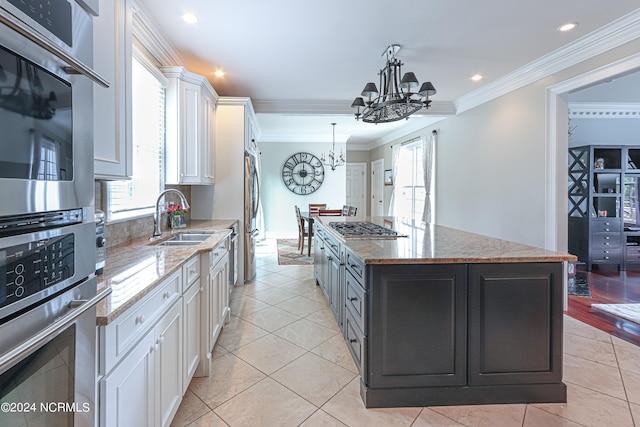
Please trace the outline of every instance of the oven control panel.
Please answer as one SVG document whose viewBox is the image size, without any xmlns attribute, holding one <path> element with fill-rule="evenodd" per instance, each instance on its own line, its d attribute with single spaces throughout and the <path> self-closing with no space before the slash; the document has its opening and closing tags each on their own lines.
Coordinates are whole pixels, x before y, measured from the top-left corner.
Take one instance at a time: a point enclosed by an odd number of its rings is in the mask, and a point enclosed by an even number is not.
<svg viewBox="0 0 640 427">
<path fill-rule="evenodd" d="M 38 292 L 57 283 L 72 277 L 74 273 L 74 234 L 61 236 L 0 249 L 0 307 L 4 307 Z"/>
</svg>

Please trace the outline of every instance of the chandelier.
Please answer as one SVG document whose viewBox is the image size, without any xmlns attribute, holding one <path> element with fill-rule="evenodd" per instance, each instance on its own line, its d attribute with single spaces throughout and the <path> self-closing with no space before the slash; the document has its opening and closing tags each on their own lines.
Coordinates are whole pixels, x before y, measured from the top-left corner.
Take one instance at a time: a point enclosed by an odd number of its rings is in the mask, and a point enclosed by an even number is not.
<svg viewBox="0 0 640 427">
<path fill-rule="evenodd" d="M 8 110 L 19 114 L 25 116 L 46 120 L 51 119 L 55 115 L 57 98 L 55 92 L 51 91 L 48 94 L 44 89 L 40 78 L 36 66 L 28 63 L 20 58 L 17 58 L 15 81 L 9 83 L 7 74 L 0 64 L 0 108 Z"/>
<path fill-rule="evenodd" d="M 335 153 L 335 127 L 336 123 L 330 123 L 333 127 L 333 141 L 332 148 L 328 154 L 328 161 L 323 152 L 320 159 L 323 164 L 331 168 L 331 170 L 335 170 L 336 167 L 341 166 L 345 164 L 345 158 L 344 153 L 341 148 L 338 158 L 336 158 Z"/>
<path fill-rule="evenodd" d="M 438 93 L 430 81 L 422 84 L 417 92 L 413 92 L 418 88 L 419 84 L 414 72 L 406 72 L 400 81 L 402 63 L 396 58 L 396 54 L 400 50 L 400 46 L 392 43 L 381 56 L 386 56 L 386 67 L 379 71 L 381 94 L 373 82 L 366 83 L 360 97 L 355 98 L 351 106 L 357 109 L 356 120 L 362 120 L 369 123 L 383 123 L 396 121 L 407 117 L 423 108 L 428 108 L 431 102 L 428 97 Z"/>
</svg>

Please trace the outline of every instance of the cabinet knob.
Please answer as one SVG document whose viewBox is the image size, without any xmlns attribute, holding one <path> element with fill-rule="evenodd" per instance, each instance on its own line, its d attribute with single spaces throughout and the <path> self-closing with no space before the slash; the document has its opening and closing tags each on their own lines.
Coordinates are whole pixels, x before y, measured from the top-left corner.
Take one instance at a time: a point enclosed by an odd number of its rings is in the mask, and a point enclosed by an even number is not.
<svg viewBox="0 0 640 427">
<path fill-rule="evenodd" d="M 155 347 L 153 344 L 151 347 L 150 345 L 150 351 L 148 352 L 153 353 L 155 351 Z"/>
<path fill-rule="evenodd" d="M 212 356 L 211 352 L 209 352 L 206 354 L 206 358 L 210 360 Z"/>
<path fill-rule="evenodd" d="M 140 315 L 136 317 L 135 322 L 136 324 L 140 324 L 144 323 L 145 319 L 145 317 L 144 315 Z"/>
<path fill-rule="evenodd" d="M 167 291 L 163 293 L 163 299 L 168 299 L 170 296 L 170 292 Z"/>
</svg>

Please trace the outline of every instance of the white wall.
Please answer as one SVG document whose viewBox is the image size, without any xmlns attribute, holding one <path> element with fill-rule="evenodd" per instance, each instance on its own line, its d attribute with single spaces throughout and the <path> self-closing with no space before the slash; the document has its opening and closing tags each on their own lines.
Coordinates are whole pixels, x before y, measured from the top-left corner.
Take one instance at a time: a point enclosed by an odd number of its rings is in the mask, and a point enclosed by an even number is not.
<svg viewBox="0 0 640 427">
<path fill-rule="evenodd" d="M 321 154 L 329 152 L 332 143 L 291 143 L 263 142 L 258 145 L 261 151 L 262 171 L 261 194 L 263 205 L 266 231 L 268 237 L 281 236 L 297 236 L 297 229 L 294 209 L 294 205 L 298 205 L 302 211 L 307 210 L 308 203 L 326 203 L 328 208 L 341 208 L 345 202 L 346 193 L 345 184 L 345 166 L 339 167 L 334 171 L 325 166 L 325 178 L 321 188 L 309 195 L 297 195 L 290 191 L 283 182 L 281 173 L 283 164 L 288 157 L 298 152 L 308 152 L 320 158 Z M 345 144 L 336 143 L 336 151 L 345 150 Z"/>
<path fill-rule="evenodd" d="M 572 140 L 569 145 L 573 147 L 585 145 L 640 145 L 640 119 L 636 118 L 586 119 L 571 119 L 571 125 L 576 126 L 572 134 Z"/>
</svg>

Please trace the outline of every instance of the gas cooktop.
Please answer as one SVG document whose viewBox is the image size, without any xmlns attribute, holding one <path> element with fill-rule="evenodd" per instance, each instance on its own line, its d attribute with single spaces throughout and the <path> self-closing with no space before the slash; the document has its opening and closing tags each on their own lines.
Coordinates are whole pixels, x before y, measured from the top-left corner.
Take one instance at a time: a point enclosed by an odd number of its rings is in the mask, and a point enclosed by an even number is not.
<svg viewBox="0 0 640 427">
<path fill-rule="evenodd" d="M 370 222 L 330 222 L 328 225 L 340 234 L 345 238 L 391 238 L 404 237 L 393 230 Z"/>
</svg>

